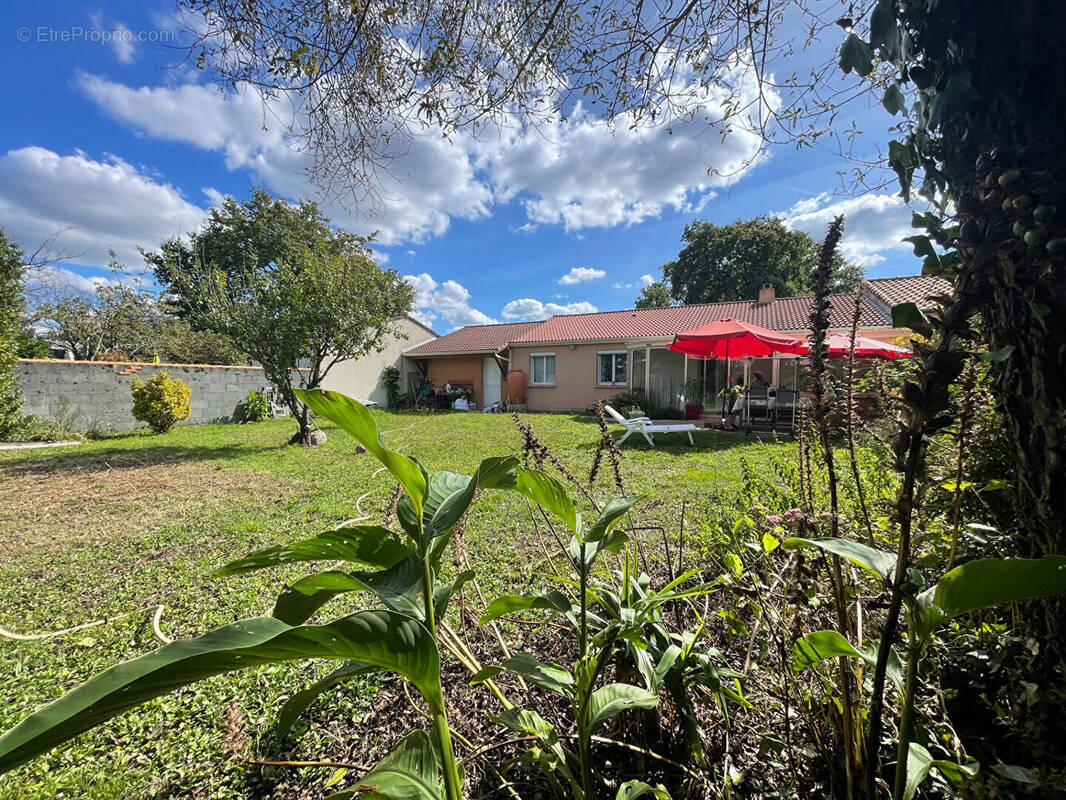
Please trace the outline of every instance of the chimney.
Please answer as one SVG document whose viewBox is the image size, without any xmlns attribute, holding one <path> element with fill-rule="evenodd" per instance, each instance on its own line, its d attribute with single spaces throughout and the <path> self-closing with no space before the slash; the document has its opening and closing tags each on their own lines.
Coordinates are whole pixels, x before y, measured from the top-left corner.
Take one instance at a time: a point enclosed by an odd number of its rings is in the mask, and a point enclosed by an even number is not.
<svg viewBox="0 0 1066 800">
<path fill-rule="evenodd" d="M 758 296 L 758 304 L 762 305 L 774 302 L 775 298 L 775 289 L 772 284 L 766 283 L 760 288 Z"/>
</svg>

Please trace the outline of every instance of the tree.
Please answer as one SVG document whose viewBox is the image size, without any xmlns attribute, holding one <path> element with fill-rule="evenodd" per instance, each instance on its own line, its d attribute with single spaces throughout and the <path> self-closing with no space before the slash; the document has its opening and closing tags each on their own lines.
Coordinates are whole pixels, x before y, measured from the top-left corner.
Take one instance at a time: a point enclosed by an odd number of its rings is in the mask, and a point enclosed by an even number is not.
<svg viewBox="0 0 1066 800">
<path fill-rule="evenodd" d="M 698 220 L 686 225 L 682 238 L 685 244 L 676 259 L 663 266 L 663 274 L 672 298 L 683 303 L 704 303 L 756 298 L 761 286 L 771 284 L 779 296 L 796 296 L 808 292 L 808 280 L 818 255 L 819 245 L 805 232 L 788 230 L 779 218 L 760 216 L 750 220 L 738 220 L 723 226 Z M 862 269 L 835 254 L 832 290 L 838 292 L 854 290 L 862 276 Z"/>
<path fill-rule="evenodd" d="M 193 260 L 193 265 L 174 261 L 167 265 L 170 295 L 184 301 L 192 326 L 226 337 L 261 365 L 300 424 L 292 442 L 313 443 L 309 411 L 298 399 L 293 388 L 317 389 L 336 363 L 381 350 L 388 335 L 397 334 L 390 320 L 412 308 L 413 290 L 394 269 L 381 269 L 371 258 L 363 239 L 333 227 L 313 202 L 305 201 L 295 206 L 256 189 L 251 200 L 241 204 L 231 199 L 213 213 L 210 223 L 181 244 L 184 252 L 217 256 L 221 263 Z M 240 257 L 232 232 L 244 229 L 255 233 L 247 258 Z"/>
<path fill-rule="evenodd" d="M 639 309 L 663 307 L 670 306 L 672 303 L 669 288 L 664 282 L 660 281 L 644 287 L 635 303 L 635 307 Z"/>
<path fill-rule="evenodd" d="M 40 325 L 49 330 L 49 339 L 68 348 L 76 360 L 100 360 L 106 356 L 113 359 L 148 360 L 157 354 L 161 326 L 164 316 L 152 295 L 133 286 L 100 285 L 92 295 L 70 294 L 43 304 L 35 311 Z"/>
<path fill-rule="evenodd" d="M 6 437 L 21 420 L 21 396 L 14 370 L 17 363 L 19 346 L 21 338 L 22 287 L 23 251 L 0 229 L 0 440 Z"/>
</svg>

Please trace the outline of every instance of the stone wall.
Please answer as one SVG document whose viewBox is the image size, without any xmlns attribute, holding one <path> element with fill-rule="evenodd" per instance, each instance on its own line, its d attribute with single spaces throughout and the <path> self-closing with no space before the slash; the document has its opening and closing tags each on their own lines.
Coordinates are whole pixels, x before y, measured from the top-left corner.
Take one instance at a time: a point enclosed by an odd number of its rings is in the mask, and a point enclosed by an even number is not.
<svg viewBox="0 0 1066 800">
<path fill-rule="evenodd" d="M 23 413 L 49 418 L 76 413 L 71 426 L 78 429 L 131 430 L 145 426 L 132 416 L 131 380 L 136 376 L 144 380 L 163 370 L 191 387 L 191 415 L 183 424 L 200 424 L 231 420 L 238 404 L 251 390 L 261 391 L 269 385 L 260 367 L 124 363 L 20 359 L 16 369 L 24 400 Z"/>
</svg>

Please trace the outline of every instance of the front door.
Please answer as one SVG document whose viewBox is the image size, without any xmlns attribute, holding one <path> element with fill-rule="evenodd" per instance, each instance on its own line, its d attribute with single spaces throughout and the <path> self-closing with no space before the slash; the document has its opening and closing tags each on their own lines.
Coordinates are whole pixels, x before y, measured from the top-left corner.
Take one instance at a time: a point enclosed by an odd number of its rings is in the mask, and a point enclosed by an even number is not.
<svg viewBox="0 0 1066 800">
<path fill-rule="evenodd" d="M 502 374 L 495 358 L 488 357 L 483 359 L 483 390 L 484 396 L 481 401 L 483 407 L 489 407 L 502 400 Z"/>
</svg>

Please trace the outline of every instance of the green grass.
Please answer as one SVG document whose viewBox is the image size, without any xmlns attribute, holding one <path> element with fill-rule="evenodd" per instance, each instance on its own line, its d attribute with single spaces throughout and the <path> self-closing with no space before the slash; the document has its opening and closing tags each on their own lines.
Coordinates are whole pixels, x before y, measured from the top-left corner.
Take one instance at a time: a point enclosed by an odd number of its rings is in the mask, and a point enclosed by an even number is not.
<svg viewBox="0 0 1066 800">
<path fill-rule="evenodd" d="M 294 424 L 278 419 L 254 425 L 184 427 L 158 437 L 141 432 L 87 442 L 77 447 L 0 453 L 0 626 L 24 635 L 49 631 L 136 611 L 98 627 L 42 641 L 0 641 L 0 729 L 7 730 L 24 715 L 97 672 L 156 646 L 147 622 L 155 605 L 165 605 L 162 627 L 171 638 L 191 636 L 242 617 L 267 614 L 281 585 L 302 572 L 294 568 L 210 581 L 206 574 L 227 560 L 263 546 L 314 534 L 362 513 L 379 522 L 394 485 L 346 435 L 328 426 L 329 442 L 314 451 L 285 445 Z M 227 757 L 227 740 L 223 718 L 250 740 L 243 752 L 267 756 L 271 721 L 283 697 L 329 669 L 329 665 L 300 664 L 268 667 L 220 677 L 151 702 L 0 779 L 0 798 L 80 798 L 151 797 L 244 798 L 318 796 L 329 770 L 263 771 Z M 716 498 L 742 479 L 742 459 L 756 472 L 768 469 L 775 453 L 792 455 L 792 445 L 702 432 L 693 448 L 680 436 L 659 437 L 656 450 L 631 438 L 623 447 L 626 490 L 648 496 L 640 522 L 663 527 L 675 539 L 682 500 L 689 503 L 685 526 L 693 542 L 719 511 Z M 470 472 L 482 457 L 518 451 L 522 440 L 506 415 L 442 414 L 418 417 L 375 412 L 389 445 L 417 457 L 429 468 Z M 509 493 L 483 494 L 470 520 L 465 544 L 487 595 L 541 581 L 543 556 L 523 501 Z M 368 743 L 359 720 L 372 705 L 376 684 L 366 680 L 357 691 L 337 691 L 306 715 L 307 730 L 286 751 L 293 759 L 361 758 L 350 742 Z M 586 478 L 600 437 L 594 419 L 557 414 L 527 416 L 542 440 L 582 479 Z M 614 493 L 608 466 L 594 488 L 602 498 Z M 654 549 L 660 535 L 652 530 L 647 547 Z"/>
</svg>

